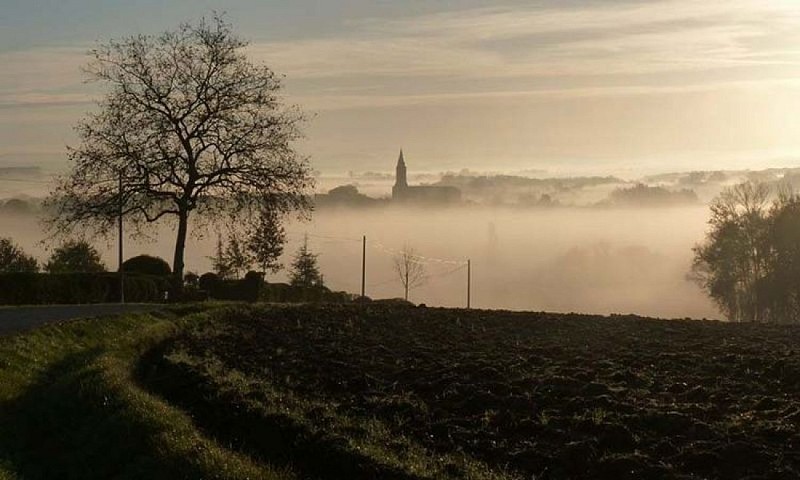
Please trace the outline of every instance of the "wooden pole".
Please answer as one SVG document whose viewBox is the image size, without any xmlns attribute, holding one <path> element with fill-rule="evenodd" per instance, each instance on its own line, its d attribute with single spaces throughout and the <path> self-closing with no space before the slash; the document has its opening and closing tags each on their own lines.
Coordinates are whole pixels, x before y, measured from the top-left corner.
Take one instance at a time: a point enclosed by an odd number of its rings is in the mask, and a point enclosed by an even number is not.
<svg viewBox="0 0 800 480">
<path fill-rule="evenodd" d="M 120 301 L 121 305 L 125 303 L 124 286 L 123 257 L 123 212 L 124 208 L 123 191 L 123 175 L 121 170 L 119 173 L 119 201 L 118 224 L 118 253 L 119 275 Z"/>
<path fill-rule="evenodd" d="M 362 254 L 361 289 L 361 297 L 365 297 L 365 275 L 366 267 L 365 269 L 366 261 L 366 236 L 362 236 Z"/>
<path fill-rule="evenodd" d="M 467 309 L 471 309 L 471 259 L 468 259 L 467 264 Z"/>
<path fill-rule="evenodd" d="M 408 259 L 406 259 L 405 262 L 405 275 L 404 290 L 405 294 L 404 298 L 407 302 L 408 301 L 409 281 L 409 266 Z"/>
</svg>

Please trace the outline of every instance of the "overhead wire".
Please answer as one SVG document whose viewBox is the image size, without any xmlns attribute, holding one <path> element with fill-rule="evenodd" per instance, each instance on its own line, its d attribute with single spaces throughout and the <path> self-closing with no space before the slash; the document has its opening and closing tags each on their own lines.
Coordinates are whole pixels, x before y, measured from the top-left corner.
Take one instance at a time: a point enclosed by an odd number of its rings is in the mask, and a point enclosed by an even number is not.
<svg viewBox="0 0 800 480">
<path fill-rule="evenodd" d="M 390 248 L 382 244 L 381 242 L 372 240 L 369 244 L 385 253 L 393 255 L 406 255 L 411 259 L 419 263 L 435 263 L 466 266 L 467 262 L 466 260 L 457 260 L 429 257 Z"/>
</svg>

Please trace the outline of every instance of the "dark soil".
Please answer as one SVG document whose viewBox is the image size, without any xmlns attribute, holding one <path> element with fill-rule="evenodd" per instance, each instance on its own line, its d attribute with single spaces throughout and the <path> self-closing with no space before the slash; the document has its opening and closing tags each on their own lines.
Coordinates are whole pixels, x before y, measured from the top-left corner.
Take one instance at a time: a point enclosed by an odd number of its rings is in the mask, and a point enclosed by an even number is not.
<svg viewBox="0 0 800 480">
<path fill-rule="evenodd" d="M 377 419 L 397 436 L 403 435 L 433 454 L 469 456 L 494 471 L 536 479 L 589 478 L 601 479 L 654 478 L 784 479 L 800 478 L 800 328 L 696 321 L 667 321 L 624 316 L 609 317 L 372 306 L 332 306 L 240 308 L 213 323 L 203 324 L 167 345 L 159 359 L 179 350 L 199 359 L 209 359 L 303 398 L 332 405 L 341 414 L 367 421 Z M 187 383 L 182 388 L 209 388 Z M 194 398 L 209 398 L 209 393 L 198 393 Z M 462 476 L 454 467 L 451 478 Z"/>
</svg>

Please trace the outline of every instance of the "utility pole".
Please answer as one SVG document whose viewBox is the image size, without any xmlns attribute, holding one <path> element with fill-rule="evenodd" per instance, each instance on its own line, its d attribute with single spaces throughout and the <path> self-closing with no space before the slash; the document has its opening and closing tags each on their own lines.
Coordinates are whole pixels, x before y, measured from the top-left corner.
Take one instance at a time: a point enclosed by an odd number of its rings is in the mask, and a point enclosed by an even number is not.
<svg viewBox="0 0 800 480">
<path fill-rule="evenodd" d="M 365 283 L 366 261 L 366 237 L 365 234 L 362 238 L 362 260 L 361 283 L 361 298 L 365 297 Z"/>
<path fill-rule="evenodd" d="M 119 176 L 119 201 L 118 224 L 118 253 L 119 275 L 120 303 L 125 304 L 124 285 L 123 258 L 123 212 L 124 208 L 123 189 L 123 174 L 120 169 Z"/>
<path fill-rule="evenodd" d="M 471 259 L 468 259 L 467 262 L 467 309 L 471 309 Z"/>
</svg>

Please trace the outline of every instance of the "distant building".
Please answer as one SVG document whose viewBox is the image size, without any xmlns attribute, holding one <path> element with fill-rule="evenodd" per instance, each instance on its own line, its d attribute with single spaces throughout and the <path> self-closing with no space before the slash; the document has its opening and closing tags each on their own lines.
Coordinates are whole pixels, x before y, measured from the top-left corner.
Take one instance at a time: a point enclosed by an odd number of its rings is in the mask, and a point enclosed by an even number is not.
<svg viewBox="0 0 800 480">
<path fill-rule="evenodd" d="M 326 194 L 316 194 L 314 201 L 316 207 L 336 207 L 340 206 L 349 207 L 366 207 L 384 204 L 386 200 L 375 199 L 360 193 L 355 185 L 343 185 L 332 189 Z"/>
<path fill-rule="evenodd" d="M 461 191 L 457 188 L 449 186 L 409 186 L 407 180 L 407 170 L 402 149 L 401 149 L 397 163 L 396 170 L 396 180 L 392 190 L 392 200 L 396 202 L 438 204 L 449 204 L 461 202 Z"/>
</svg>

